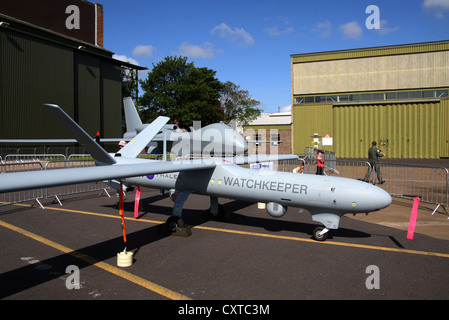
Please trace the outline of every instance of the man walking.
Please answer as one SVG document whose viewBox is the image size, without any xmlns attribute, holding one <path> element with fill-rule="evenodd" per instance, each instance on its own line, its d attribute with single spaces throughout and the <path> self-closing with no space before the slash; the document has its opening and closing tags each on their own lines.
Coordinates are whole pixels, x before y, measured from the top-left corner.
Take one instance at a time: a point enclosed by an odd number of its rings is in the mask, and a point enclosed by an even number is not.
<svg viewBox="0 0 449 320">
<path fill-rule="evenodd" d="M 377 145 L 376 141 L 373 141 L 371 146 L 368 151 L 368 162 L 370 163 L 370 167 L 368 169 L 364 179 L 365 182 L 369 182 L 370 177 L 373 169 L 376 171 L 378 180 L 380 184 L 386 183 L 385 182 L 382 178 L 380 168 L 380 164 L 378 158 L 386 156 L 384 155 L 386 154 L 381 154 L 382 150 L 380 150 L 376 147 Z"/>
</svg>

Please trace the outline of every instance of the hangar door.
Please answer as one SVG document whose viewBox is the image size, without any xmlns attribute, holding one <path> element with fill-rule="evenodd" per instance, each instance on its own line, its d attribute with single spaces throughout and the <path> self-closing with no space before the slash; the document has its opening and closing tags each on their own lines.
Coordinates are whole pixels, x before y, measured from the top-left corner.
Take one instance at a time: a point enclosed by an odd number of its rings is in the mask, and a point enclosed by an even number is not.
<svg viewBox="0 0 449 320">
<path fill-rule="evenodd" d="M 1 28 L 0 33 L 0 135 L 2 139 L 23 139 L 56 137 L 61 138 L 71 138 L 63 127 L 54 125 L 54 119 L 42 108 L 42 103 L 53 103 L 61 105 L 68 114 L 72 116 L 74 112 L 73 73 L 73 54 L 70 48 L 44 41 L 26 34 L 22 34 L 9 29 Z"/>
<path fill-rule="evenodd" d="M 387 158 L 439 158 L 440 135 L 439 106 L 439 101 L 430 102 L 406 103 L 351 105 L 334 105 L 333 109 L 334 123 L 334 147 L 338 157 L 343 158 L 365 158 L 372 141 L 377 141 L 378 148 L 385 151 Z"/>
</svg>

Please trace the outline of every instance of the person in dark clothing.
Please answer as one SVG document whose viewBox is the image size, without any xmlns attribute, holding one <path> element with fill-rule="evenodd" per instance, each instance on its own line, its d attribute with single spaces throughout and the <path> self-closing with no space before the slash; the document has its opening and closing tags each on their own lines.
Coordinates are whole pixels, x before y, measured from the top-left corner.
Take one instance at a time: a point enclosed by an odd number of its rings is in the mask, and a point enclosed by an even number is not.
<svg viewBox="0 0 449 320">
<path fill-rule="evenodd" d="M 382 153 L 383 151 L 378 149 L 376 141 L 373 141 L 371 146 L 368 151 L 368 162 L 370 163 L 370 167 L 369 167 L 365 176 L 363 180 L 368 183 L 373 169 L 375 170 L 379 183 L 382 184 L 386 182 L 382 179 L 382 177 L 380 168 L 380 164 L 378 159 L 385 156 L 386 155 Z"/>
</svg>

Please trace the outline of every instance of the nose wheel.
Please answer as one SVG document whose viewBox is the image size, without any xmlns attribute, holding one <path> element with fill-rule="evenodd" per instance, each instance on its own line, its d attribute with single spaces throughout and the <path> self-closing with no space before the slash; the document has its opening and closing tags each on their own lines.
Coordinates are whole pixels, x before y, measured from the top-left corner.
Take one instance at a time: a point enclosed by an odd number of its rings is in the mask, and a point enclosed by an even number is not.
<svg viewBox="0 0 449 320">
<path fill-rule="evenodd" d="M 318 241 L 324 241 L 327 239 L 328 235 L 329 229 L 326 228 L 322 226 L 317 226 L 319 227 L 314 228 L 312 236 L 313 238 L 314 239 Z"/>
</svg>

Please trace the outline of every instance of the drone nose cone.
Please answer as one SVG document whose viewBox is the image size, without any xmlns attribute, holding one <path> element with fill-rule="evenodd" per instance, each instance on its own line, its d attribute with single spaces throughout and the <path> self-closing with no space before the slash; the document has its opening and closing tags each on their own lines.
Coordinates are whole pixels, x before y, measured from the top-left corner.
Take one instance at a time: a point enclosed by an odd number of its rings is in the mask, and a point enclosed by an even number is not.
<svg viewBox="0 0 449 320">
<path fill-rule="evenodd" d="M 356 183 L 351 182 L 351 187 L 345 190 L 345 194 L 348 200 L 350 200 L 353 208 L 355 212 L 363 213 L 377 211 L 383 209 L 387 207 L 392 203 L 392 199 L 388 192 L 378 187 L 368 183 L 359 181 L 354 182 Z"/>
<path fill-rule="evenodd" d="M 369 195 L 371 200 L 372 205 L 376 207 L 377 210 L 379 210 L 387 207 L 392 203 L 392 199 L 389 193 L 379 187 L 373 186 L 370 189 Z"/>
<path fill-rule="evenodd" d="M 389 193 L 384 190 L 380 188 L 378 189 L 380 189 L 378 197 L 379 199 L 379 203 L 382 208 L 386 208 L 387 207 L 392 203 L 392 199 Z"/>
</svg>

